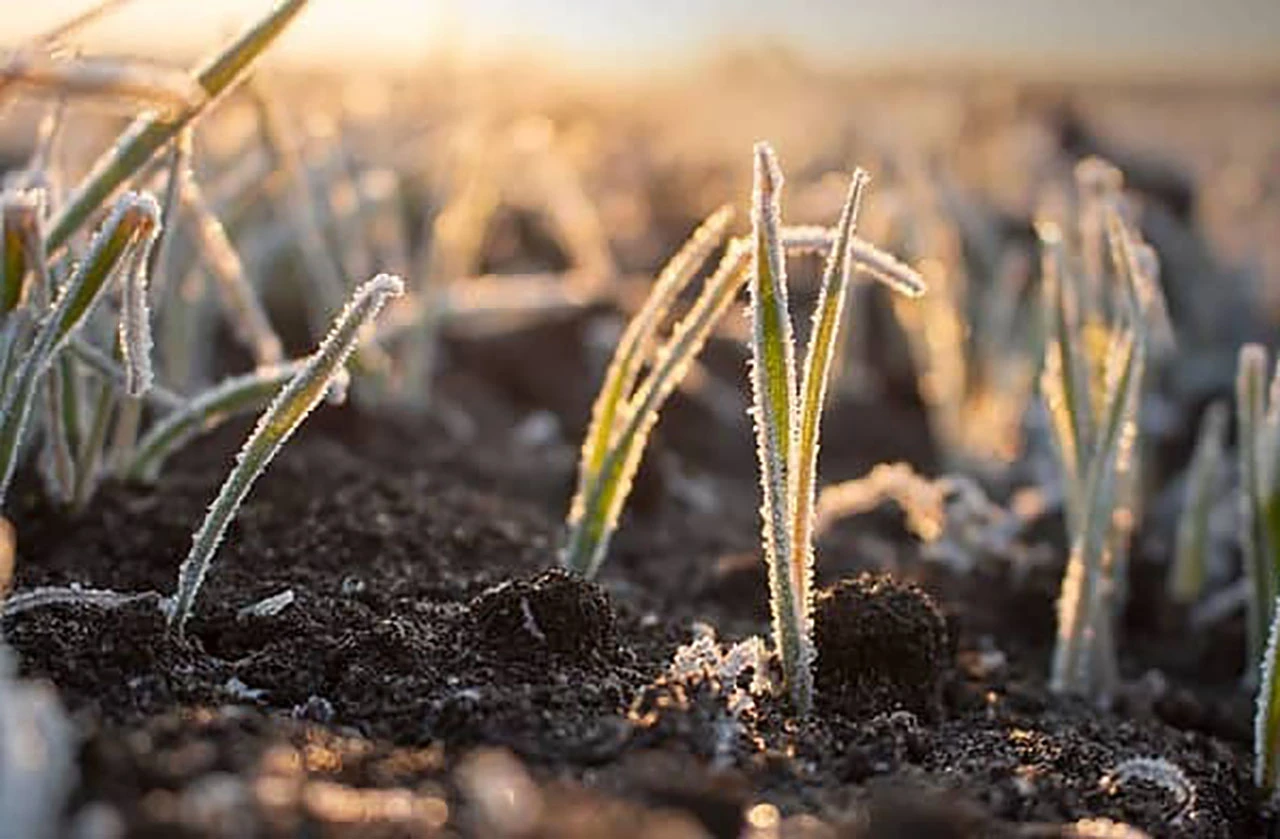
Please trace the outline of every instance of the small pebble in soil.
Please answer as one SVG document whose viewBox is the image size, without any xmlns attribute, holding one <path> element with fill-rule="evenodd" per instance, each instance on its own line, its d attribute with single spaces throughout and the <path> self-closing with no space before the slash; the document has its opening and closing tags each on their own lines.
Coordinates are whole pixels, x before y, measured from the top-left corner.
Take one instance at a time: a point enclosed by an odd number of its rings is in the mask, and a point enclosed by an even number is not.
<svg viewBox="0 0 1280 839">
<path fill-rule="evenodd" d="M 546 653 L 558 655 L 607 655 L 614 645 L 615 615 L 606 592 L 598 585 L 566 570 L 554 567 L 531 578 L 506 581 L 478 595 L 470 604 L 473 626 L 479 640 L 493 651 L 517 658 L 537 657 Z"/>
<path fill-rule="evenodd" d="M 865 574 L 842 581 L 818 594 L 815 606 L 815 637 L 817 652 L 815 679 L 819 700 L 828 707 L 853 716 L 868 716 L 903 709 L 927 718 L 937 715 L 942 677 L 948 649 L 945 620 L 931 597 L 919 588 L 885 575 Z"/>
</svg>

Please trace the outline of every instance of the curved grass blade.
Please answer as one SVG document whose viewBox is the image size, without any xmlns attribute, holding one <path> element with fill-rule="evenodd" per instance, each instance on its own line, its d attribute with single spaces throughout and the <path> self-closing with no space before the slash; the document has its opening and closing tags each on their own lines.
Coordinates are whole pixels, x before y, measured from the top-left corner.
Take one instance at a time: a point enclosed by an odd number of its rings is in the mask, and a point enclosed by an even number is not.
<svg viewBox="0 0 1280 839">
<path fill-rule="evenodd" d="M 368 281 L 357 290 L 315 352 L 269 404 L 236 459 L 236 464 L 219 491 L 204 520 L 194 535 L 191 550 L 180 568 L 178 584 L 169 618 L 169 627 L 181 635 L 193 608 L 195 598 L 228 526 L 256 480 L 306 417 L 324 397 L 334 376 L 354 350 L 364 326 L 374 318 L 387 300 L 403 294 L 403 281 L 384 273 Z"/>
<path fill-rule="evenodd" d="M 221 222 L 207 206 L 197 183 L 188 170 L 188 178 L 181 191 L 181 196 L 192 222 L 195 240 L 214 279 L 218 298 L 226 318 L 238 340 L 252 355 L 258 365 L 278 364 L 283 357 L 283 346 L 266 315 L 235 248 Z"/>
<path fill-rule="evenodd" d="M 233 42 L 195 71 L 195 80 L 208 97 L 200 103 L 173 115 L 143 114 L 123 133 L 115 145 L 100 157 L 80 185 L 61 208 L 48 233 L 49 253 L 57 253 L 118 188 L 150 162 L 157 152 L 243 78 L 256 59 L 277 39 L 306 5 L 309 0 L 283 0 Z"/>
<path fill-rule="evenodd" d="M 14 471 L 23 433 L 29 416 L 36 387 L 58 353 L 103 295 L 110 279 L 136 259 L 145 259 L 158 231 L 159 210 L 153 198 L 145 194 L 127 193 L 116 203 L 115 209 L 93 241 L 88 254 L 77 268 L 40 328 L 0 406 L 0 504 L 2 504 Z"/>
<path fill-rule="evenodd" d="M 636 395 L 620 409 L 621 426 L 594 478 L 586 487 L 579 515 L 571 520 L 567 540 L 561 556 L 564 565 L 588 577 L 594 576 L 606 554 L 608 545 L 629 492 L 649 435 L 658 418 L 662 405 L 681 380 L 737 293 L 745 278 L 748 251 L 743 247 L 733 244 L 685 317 L 678 323 L 669 339 L 659 351 L 651 371 L 638 388 Z"/>
<path fill-rule="evenodd" d="M 829 254 L 821 283 L 801 378 L 796 435 L 789 472 L 791 507 L 791 554 L 788 559 L 802 628 L 800 634 L 807 639 L 811 637 L 810 624 L 812 600 L 814 506 L 818 450 L 822 415 L 831 368 L 840 328 L 850 275 L 850 247 L 864 191 L 869 179 L 865 171 L 857 170 L 853 176 L 839 222 L 835 243 Z M 812 663 L 806 658 L 799 663 L 806 674 Z M 805 655 L 812 656 L 813 652 L 806 644 Z"/>
<path fill-rule="evenodd" d="M 233 377 L 198 395 L 151 426 L 139 441 L 125 472 L 130 479 L 147 482 L 154 481 L 166 460 L 193 439 L 214 429 L 233 417 L 265 408 L 287 383 L 303 369 L 304 361 L 294 361 L 262 368 L 244 375 Z"/>
<path fill-rule="evenodd" d="M 14 87 L 35 88 L 61 97 L 130 99 L 159 106 L 171 112 L 199 108 L 208 94 L 189 73 L 133 62 L 87 58 L 57 60 L 31 51 L 12 56 L 0 67 L 0 89 L 8 90 Z"/>
<path fill-rule="evenodd" d="M 616 347 L 600 391 L 593 405 L 591 421 L 581 451 L 578 482 L 569 517 L 571 527 L 582 517 L 588 488 L 595 480 L 612 443 L 618 435 L 620 408 L 630 396 L 642 366 L 651 357 L 657 332 L 675 300 L 688 285 L 713 251 L 724 238 L 733 215 L 731 206 L 723 206 L 709 216 L 661 271 L 641 309 L 628 323 Z"/>
</svg>

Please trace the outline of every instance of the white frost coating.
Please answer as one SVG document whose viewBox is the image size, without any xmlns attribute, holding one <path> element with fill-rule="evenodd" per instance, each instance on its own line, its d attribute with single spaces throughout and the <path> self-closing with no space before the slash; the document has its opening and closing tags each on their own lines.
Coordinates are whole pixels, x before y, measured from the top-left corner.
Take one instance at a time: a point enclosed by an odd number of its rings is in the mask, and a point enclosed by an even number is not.
<svg viewBox="0 0 1280 839">
<path fill-rule="evenodd" d="M 296 597 L 294 589 L 290 588 L 239 609 L 237 613 L 237 620 L 243 620 L 251 618 L 257 618 L 272 617 L 280 613 L 295 602 Z"/>
<path fill-rule="evenodd" d="M 155 224 L 148 232 L 140 247 L 132 256 L 123 276 L 122 307 L 118 332 L 120 350 L 124 363 L 126 394 L 135 398 L 145 395 L 152 387 L 154 379 L 151 357 L 153 344 L 148 303 L 148 258 L 160 232 L 160 224 Z"/>
<path fill-rule="evenodd" d="M 1260 681 L 1255 706 L 1254 756 L 1255 760 L 1255 782 L 1259 787 L 1275 793 L 1279 775 L 1277 764 L 1280 760 L 1280 683 L 1277 679 L 1277 657 L 1280 653 L 1280 600 L 1271 608 L 1275 616 L 1272 621 L 1265 652 L 1260 663 Z"/>
<path fill-rule="evenodd" d="M 895 257 L 863 239 L 853 236 L 850 241 L 850 255 L 856 268 L 867 273 L 893 290 L 912 298 L 920 297 L 927 291 L 927 284 L 919 273 Z M 830 250 L 836 238 L 836 230 L 819 226 L 788 226 L 781 228 L 779 239 L 784 250 L 789 253 L 824 253 Z"/>
<path fill-rule="evenodd" d="M 36 609 L 56 605 L 84 605 L 104 609 L 111 609 L 148 600 L 161 600 L 158 592 L 119 592 L 101 589 L 87 589 L 73 584 L 69 586 L 41 587 L 18 592 L 7 598 L 0 607 L 0 617 L 9 618 Z"/>
<path fill-rule="evenodd" d="M 403 294 L 404 286 L 402 279 L 382 273 L 358 288 L 320 345 L 303 367 L 272 400 L 237 456 L 235 466 L 222 486 L 200 527 L 193 536 L 192 548 L 181 567 L 170 626 L 181 633 L 194 605 L 194 600 L 219 545 L 236 512 L 258 477 L 306 417 L 324 397 L 332 378 L 355 349 L 364 327 L 375 317 L 387 300 Z"/>
</svg>

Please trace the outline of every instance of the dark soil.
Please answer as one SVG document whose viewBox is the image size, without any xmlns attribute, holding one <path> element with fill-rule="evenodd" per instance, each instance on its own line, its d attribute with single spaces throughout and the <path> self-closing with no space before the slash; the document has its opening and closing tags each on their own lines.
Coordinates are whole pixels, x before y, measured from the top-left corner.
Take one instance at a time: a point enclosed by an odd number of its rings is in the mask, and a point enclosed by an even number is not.
<svg viewBox="0 0 1280 839">
<path fill-rule="evenodd" d="M 120 819 L 130 836 L 425 836 L 443 830 L 478 836 L 770 836 L 781 813 L 784 835 L 884 837 L 1056 835 L 1050 825 L 1096 816 L 1126 821 L 1157 836 L 1258 837 L 1264 829 L 1249 778 L 1247 701 L 1237 696 L 1233 669 L 1178 658 L 1198 649 L 1207 658 L 1239 658 L 1239 636 L 1212 650 L 1185 644 L 1185 627 L 1135 601 L 1122 649 L 1129 688 L 1110 712 L 1045 692 L 1061 551 L 1049 526 L 1050 562 L 1026 567 L 992 556 L 964 575 L 924 561 L 894 515 L 863 516 L 820 545 L 819 583 L 836 585 L 818 607 L 818 712 L 796 721 L 779 697 L 730 713 L 724 686 L 710 673 L 668 677 L 672 655 L 704 621 L 726 642 L 768 632 L 767 586 L 757 551 L 756 499 L 749 428 L 720 426 L 702 405 L 677 395 L 659 427 L 634 504 L 597 586 L 554 570 L 559 521 L 572 483 L 575 443 L 587 416 L 592 377 L 580 350 L 585 315 L 475 346 L 455 340 L 440 400 L 471 415 L 471 439 L 452 438 L 437 421 L 363 416 L 349 408 L 320 410 L 259 482 L 222 546 L 183 642 L 168 636 L 153 602 L 121 608 L 54 607 L 12 618 L 3 629 L 27 676 L 50 679 L 83 729 L 82 782 L 72 804 L 83 818 Z M 155 487 L 111 485 L 74 521 L 29 490 L 16 493 L 12 513 L 19 536 L 18 587 L 73 583 L 127 590 L 169 590 L 188 540 L 244 432 L 244 424 L 218 432 L 177 457 Z M 872 406 L 841 401 L 829 415 L 823 469 L 828 480 L 857 475 L 877 460 L 933 461 L 920 408 L 911 395 Z M 1195 788 L 1194 808 L 1181 813 L 1169 793 L 1142 782 L 1106 785 L 1108 770 L 1131 757 L 1162 757 L 1180 766 Z M 555 439 L 533 444 L 512 431 L 530 412 L 550 407 L 562 431 Z M 288 588 L 295 602 L 271 618 L 239 616 L 239 610 Z M 558 365 L 540 398 L 529 386 L 545 357 Z M 709 357 L 728 368 L 742 362 L 738 348 L 718 346 Z M 867 569 L 886 576 L 848 581 Z"/>
</svg>

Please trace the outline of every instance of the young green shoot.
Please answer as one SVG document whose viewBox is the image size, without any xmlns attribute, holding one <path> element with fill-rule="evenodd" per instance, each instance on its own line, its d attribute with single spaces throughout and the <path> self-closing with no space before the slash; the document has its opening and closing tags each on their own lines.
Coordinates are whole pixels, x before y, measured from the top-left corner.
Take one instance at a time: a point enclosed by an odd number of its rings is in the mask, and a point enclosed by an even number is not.
<svg viewBox="0 0 1280 839">
<path fill-rule="evenodd" d="M 759 142 L 754 149 L 753 229 L 750 298 L 753 409 L 762 492 L 762 532 L 770 586 L 774 644 L 781 661 L 785 685 L 797 714 L 808 714 L 812 704 L 812 552 L 817 455 L 822 411 L 852 266 L 856 258 L 852 246 L 858 211 L 868 177 L 861 170 L 854 174 L 827 259 L 802 372 L 797 382 L 794 342 L 787 293 L 785 250 L 779 204 L 783 178 L 771 147 Z M 918 297 L 925 288 L 919 278 L 894 266 L 892 286 Z"/>
<path fill-rule="evenodd" d="M 713 251 L 723 241 L 733 216 L 732 207 L 724 206 L 712 214 L 696 231 L 660 273 L 645 303 L 627 325 L 619 341 L 592 409 L 592 418 L 582 446 L 578 482 L 569 518 L 571 526 L 581 518 L 590 485 L 597 479 L 611 443 L 619 429 L 618 417 L 627 400 L 633 393 L 635 383 L 644 363 L 652 357 L 657 333 L 676 298 L 688 285 Z"/>
<path fill-rule="evenodd" d="M 257 479 L 303 421 L 325 396 L 330 384 L 357 346 L 364 327 L 372 321 L 388 299 L 401 296 L 404 283 L 398 278 L 383 273 L 358 288 L 317 349 L 296 374 L 271 401 L 236 458 L 236 463 L 209 509 L 205 519 L 193 536 L 192 547 L 180 569 L 177 589 L 168 615 L 169 627 L 181 635 L 192 612 L 196 596 L 208 571 L 214 555 L 237 511 Z"/>
<path fill-rule="evenodd" d="M 1051 415 L 1064 475 L 1067 526 L 1070 550 L 1058 601 L 1058 636 L 1051 669 L 1050 688 L 1056 692 L 1106 697 L 1115 685 L 1114 625 L 1123 582 L 1136 476 L 1137 418 L 1154 304 L 1148 285 L 1151 280 L 1136 256 L 1136 236 L 1121 221 L 1114 200 L 1099 210 L 1122 295 L 1113 322 L 1105 330 L 1110 342 L 1101 362 L 1100 387 L 1096 387 L 1090 358 L 1079 352 L 1091 335 L 1074 317 L 1065 285 L 1069 278 L 1056 228 L 1042 224 L 1045 252 L 1046 355 L 1041 388 Z"/>
<path fill-rule="evenodd" d="M 120 272 L 131 270 L 138 261 L 146 258 L 159 228 L 159 208 L 148 194 L 126 193 L 118 200 L 112 213 L 94 239 L 84 260 L 79 264 L 41 325 L 0 404 L 0 506 L 3 501 L 16 466 L 24 433 L 37 387 L 56 357 L 104 294 L 110 280 Z"/>
<path fill-rule="evenodd" d="M 620 342 L 593 411 L 593 417 L 582 452 L 578 488 L 567 519 L 568 532 L 560 560 L 567 567 L 589 577 L 595 574 L 603 560 L 640 463 L 642 452 L 663 404 L 683 377 L 742 285 L 748 256 L 741 246 L 731 245 L 689 311 L 660 348 L 654 349 L 655 332 L 678 292 L 690 282 L 724 232 L 728 218 L 719 210 L 696 233 L 662 274 L 645 305 Z M 650 372 L 633 387 L 642 364 L 650 363 Z"/>
</svg>

